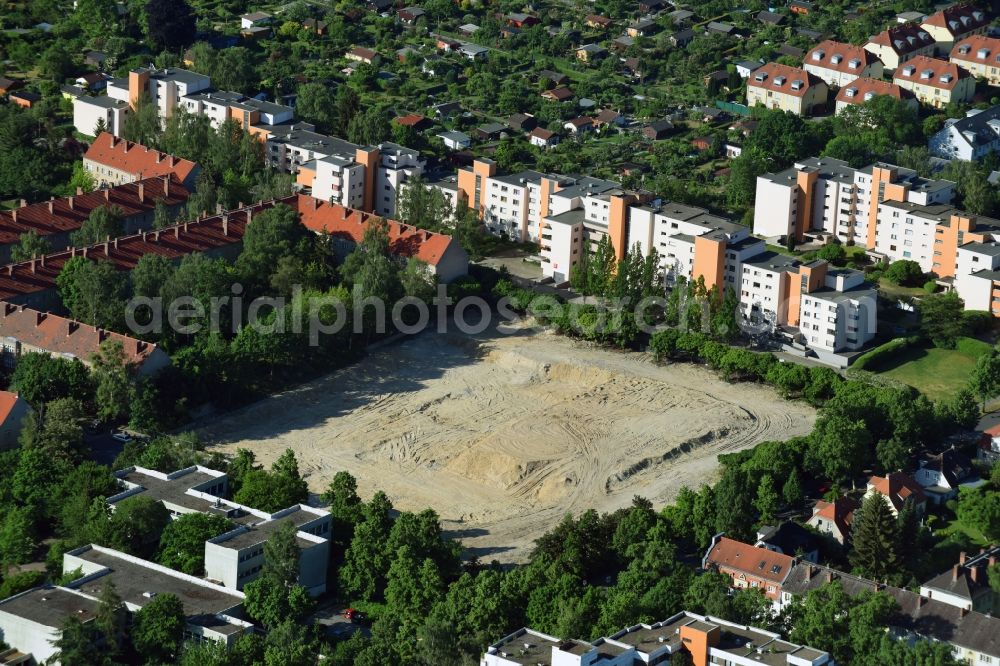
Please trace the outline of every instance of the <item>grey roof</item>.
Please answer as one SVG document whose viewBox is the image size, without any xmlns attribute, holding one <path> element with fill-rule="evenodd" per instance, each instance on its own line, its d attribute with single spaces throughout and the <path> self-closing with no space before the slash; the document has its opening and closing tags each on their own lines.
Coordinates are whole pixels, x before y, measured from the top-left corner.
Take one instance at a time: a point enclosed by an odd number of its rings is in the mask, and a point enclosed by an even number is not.
<svg viewBox="0 0 1000 666">
<path fill-rule="evenodd" d="M 119 479 L 143 488 L 142 495 L 156 501 L 165 502 L 199 511 L 205 511 L 209 503 L 203 499 L 187 494 L 188 489 L 217 480 L 223 479 L 223 477 L 209 474 L 200 470 L 194 470 L 186 474 L 167 480 L 155 477 L 135 469 L 130 469 L 115 473 Z"/>
<path fill-rule="evenodd" d="M 241 606 L 243 601 L 242 594 L 168 569 L 162 566 L 107 549 L 91 546 L 87 546 L 77 551 L 70 552 L 77 557 L 107 570 L 102 575 L 86 577 L 68 586 L 91 596 L 98 596 L 106 581 L 112 581 L 123 601 L 134 606 L 142 607 L 149 603 L 155 594 L 171 593 L 177 596 L 183 604 L 186 615 L 193 617 L 222 613 Z"/>
<path fill-rule="evenodd" d="M 273 127 L 271 136 L 268 138 L 268 142 L 280 143 L 328 155 L 338 153 L 343 153 L 355 155 L 357 145 L 338 138 L 320 134 L 309 130 L 299 129 L 294 126 L 277 125 Z"/>
<path fill-rule="evenodd" d="M 577 208 L 552 216 L 547 216 L 545 221 L 558 224 L 572 225 L 583 224 L 585 221 L 585 211 L 581 208 Z"/>
<path fill-rule="evenodd" d="M 4 600 L 0 602 L 0 611 L 22 618 L 41 625 L 59 629 L 70 616 L 85 623 L 95 618 L 99 605 L 97 601 L 73 590 L 51 586 L 44 586 L 32 589 Z"/>
<path fill-rule="evenodd" d="M 715 21 L 711 21 L 706 26 L 706 30 L 712 32 L 719 32 L 727 34 L 735 30 L 734 26 L 727 23 Z"/>
<path fill-rule="evenodd" d="M 813 532 L 792 521 L 787 521 L 775 526 L 765 526 L 760 528 L 758 539 L 766 544 L 780 549 L 783 554 L 795 556 L 800 552 L 807 553 L 820 549 L 823 540 Z"/>
<path fill-rule="evenodd" d="M 527 182 L 538 183 L 547 175 L 537 171 L 530 170 L 526 170 L 513 174 L 492 177 L 493 180 L 517 186 L 521 186 Z"/>
<path fill-rule="evenodd" d="M 694 16 L 694 12 L 687 10 L 682 9 L 678 9 L 668 13 L 667 16 L 675 23 L 689 19 Z"/>
<path fill-rule="evenodd" d="M 187 95 L 186 98 L 197 101 L 221 104 L 226 105 L 246 99 L 246 96 L 239 93 L 229 91 L 211 90 Z"/>
<path fill-rule="evenodd" d="M 758 21 L 769 24 L 776 25 L 784 21 L 786 17 L 784 15 L 764 10 L 755 15 Z"/>
<path fill-rule="evenodd" d="M 949 483 L 953 487 L 970 480 L 976 478 L 974 467 L 969 459 L 952 448 L 938 454 L 928 455 L 921 463 L 921 467 L 935 470 L 943 474 Z M 1000 244 L 993 243 L 995 254 L 1000 254 Z"/>
<path fill-rule="evenodd" d="M 239 532 L 230 538 L 216 541 L 219 546 L 236 550 L 240 550 L 264 543 L 284 524 L 291 523 L 297 528 L 306 523 L 317 519 L 322 516 L 297 508 L 296 510 L 280 518 L 258 522 L 253 525 L 244 525 L 244 531 Z M 314 546 L 314 543 L 300 537 L 296 537 L 299 548 L 304 549 Z"/>
<path fill-rule="evenodd" d="M 104 95 L 93 97 L 84 95 L 77 99 L 81 102 L 104 108 L 123 108 L 128 106 L 127 102 L 121 101 L 111 97 Z"/>
<path fill-rule="evenodd" d="M 771 251 L 767 251 L 745 261 L 743 265 L 747 265 L 778 272 L 789 271 L 798 267 L 802 263 L 794 257 L 778 253 Z"/>
<path fill-rule="evenodd" d="M 606 51 L 606 49 L 598 44 L 592 44 L 588 44 L 578 47 L 577 50 L 581 50 L 590 53 L 600 53 Z"/>
<path fill-rule="evenodd" d="M 962 244 L 960 247 L 967 250 L 981 254 L 994 257 L 1000 256 L 1000 242 L 989 242 L 987 243 L 973 242 Z"/>
<path fill-rule="evenodd" d="M 496 122 L 492 122 L 481 125 L 476 129 L 485 134 L 496 134 L 504 131 L 508 129 L 506 125 Z"/>
<path fill-rule="evenodd" d="M 168 68 L 164 69 L 148 68 L 139 68 L 139 71 L 144 71 L 149 73 L 151 79 L 180 82 L 187 84 L 192 84 L 201 83 L 211 80 L 207 76 L 189 70 L 178 68 Z"/>
<path fill-rule="evenodd" d="M 953 121 L 949 126 L 955 130 L 965 141 L 974 146 L 988 144 L 997 139 L 1000 132 L 1000 105 L 996 105 L 982 111 Z"/>
<path fill-rule="evenodd" d="M 795 565 L 783 585 L 782 591 L 801 596 L 826 584 L 830 576 L 841 585 L 847 594 L 854 596 L 867 592 L 880 591 L 892 597 L 901 608 L 901 616 L 893 623 L 902 629 L 914 632 L 922 636 L 986 654 L 995 657 L 1000 657 L 1000 618 L 995 618 L 973 611 L 967 611 L 934 599 L 929 599 L 904 589 L 881 585 L 873 581 L 822 566 L 801 563 Z"/>
</svg>

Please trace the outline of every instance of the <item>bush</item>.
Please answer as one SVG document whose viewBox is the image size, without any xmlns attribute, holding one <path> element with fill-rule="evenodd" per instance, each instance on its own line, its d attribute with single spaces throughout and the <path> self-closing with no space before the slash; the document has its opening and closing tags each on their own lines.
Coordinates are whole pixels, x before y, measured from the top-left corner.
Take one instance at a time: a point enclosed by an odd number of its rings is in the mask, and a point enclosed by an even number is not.
<svg viewBox="0 0 1000 666">
<path fill-rule="evenodd" d="M 921 283 L 924 275 L 922 270 L 917 262 L 910 260 L 901 260 L 892 263 L 884 271 L 883 276 L 892 283 L 902 286 L 915 286 Z"/>
<path fill-rule="evenodd" d="M 963 313 L 963 319 L 965 322 L 967 332 L 971 335 L 980 335 L 989 331 L 993 328 L 995 320 L 991 313 L 986 311 L 968 310 Z"/>
<path fill-rule="evenodd" d="M 825 245 L 816 252 L 816 256 L 831 263 L 839 265 L 845 261 L 846 257 L 846 250 L 838 243 L 832 243 Z"/>
<path fill-rule="evenodd" d="M 923 286 L 923 290 L 928 294 L 932 294 L 936 292 L 938 285 L 934 279 L 926 281 Z"/>
<path fill-rule="evenodd" d="M 869 369 L 873 366 L 885 361 L 890 357 L 912 345 L 918 342 L 920 337 L 913 336 L 904 338 L 897 338 L 876 347 L 862 355 L 853 363 L 852 369 L 857 371 Z"/>
</svg>

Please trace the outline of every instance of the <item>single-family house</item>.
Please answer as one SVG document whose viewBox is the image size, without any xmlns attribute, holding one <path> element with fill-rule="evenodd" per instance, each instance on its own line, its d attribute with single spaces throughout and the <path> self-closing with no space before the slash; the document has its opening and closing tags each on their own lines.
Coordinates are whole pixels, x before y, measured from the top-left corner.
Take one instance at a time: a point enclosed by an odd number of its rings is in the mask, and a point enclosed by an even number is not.
<svg viewBox="0 0 1000 666">
<path fill-rule="evenodd" d="M 563 73 L 547 70 L 542 70 L 538 75 L 540 80 L 549 80 L 556 86 L 560 86 L 568 82 L 568 77 Z"/>
<path fill-rule="evenodd" d="M 666 16 L 674 26 L 682 26 L 690 23 L 695 16 L 694 12 L 686 9 L 676 9 L 676 10 L 669 12 Z"/>
<path fill-rule="evenodd" d="M 962 39 L 956 43 L 950 54 L 949 60 L 973 76 L 983 80 L 992 86 L 1000 86 L 1000 39 L 981 35 L 973 35 Z"/>
<path fill-rule="evenodd" d="M 984 483 L 968 458 L 951 448 L 943 452 L 926 456 L 922 458 L 913 478 L 919 483 L 928 499 L 937 506 L 957 495 L 960 487 L 975 488 Z"/>
<path fill-rule="evenodd" d="M 7 95 L 11 92 L 18 90 L 24 87 L 24 83 L 23 80 L 4 77 L 0 77 L 0 95 Z"/>
<path fill-rule="evenodd" d="M 612 19 L 600 15 L 590 14 L 585 19 L 585 25 L 591 28 L 603 30 L 610 28 L 613 23 Z"/>
<path fill-rule="evenodd" d="M 902 472 L 892 472 L 885 477 L 873 476 L 869 478 L 865 495 L 865 499 L 875 494 L 881 494 L 887 499 L 891 512 L 896 515 L 907 506 L 912 506 L 918 514 L 923 515 L 926 508 L 926 496 L 921 486 L 910 476 Z"/>
<path fill-rule="evenodd" d="M 842 496 L 832 501 L 818 500 L 813 508 L 812 515 L 807 522 L 808 525 L 829 536 L 842 545 L 849 540 L 854 514 L 859 505 L 856 501 L 846 496 Z"/>
<path fill-rule="evenodd" d="M 934 38 L 924 29 L 917 25 L 908 23 L 891 26 L 882 32 L 870 38 L 863 48 L 875 55 L 883 64 L 885 70 L 892 71 L 915 57 L 922 56 L 932 56 L 935 52 L 936 44 Z"/>
<path fill-rule="evenodd" d="M 508 118 L 507 125 L 513 130 L 521 132 L 527 132 L 533 129 L 537 126 L 537 122 L 533 115 L 521 113 L 515 113 Z"/>
<path fill-rule="evenodd" d="M 421 132 L 430 128 L 434 124 L 429 119 L 422 115 L 418 114 L 408 114 L 394 119 L 394 122 L 405 127 L 411 127 L 416 131 Z"/>
<path fill-rule="evenodd" d="M 1000 595 L 993 591 L 989 583 L 989 569 L 995 566 L 1000 557 L 1000 546 L 994 546 L 970 557 L 964 551 L 959 554 L 958 562 L 949 569 L 921 584 L 919 591 L 921 595 L 965 610 L 986 614 L 993 614 L 1000 610 Z"/>
<path fill-rule="evenodd" d="M 251 12 L 240 17 L 241 25 L 241 29 L 248 29 L 273 24 L 273 15 L 262 11 Z"/>
<path fill-rule="evenodd" d="M 756 14 L 756 20 L 765 25 L 776 26 L 783 24 L 786 19 L 785 15 L 780 14 L 766 10 L 762 10 Z"/>
<path fill-rule="evenodd" d="M 559 135 L 549 130 L 537 126 L 528 133 L 529 141 L 532 145 L 545 149 L 549 149 L 559 144 Z"/>
<path fill-rule="evenodd" d="M 519 28 L 531 27 L 540 23 L 540 19 L 536 16 L 524 13 L 511 13 L 507 15 L 506 20 L 507 24 Z"/>
<path fill-rule="evenodd" d="M 560 86 L 549 90 L 543 91 L 540 96 L 551 101 L 563 103 L 571 99 L 574 95 L 572 91 L 566 86 Z"/>
<path fill-rule="evenodd" d="M 325 36 L 328 32 L 328 22 L 314 18 L 307 18 L 302 23 L 303 28 L 313 34 L 319 36 Z"/>
<path fill-rule="evenodd" d="M 602 127 L 620 127 L 626 124 L 626 118 L 620 113 L 616 111 L 608 109 L 603 109 L 594 118 L 595 125 Z"/>
<path fill-rule="evenodd" d="M 577 117 L 566 122 L 563 126 L 570 134 L 578 135 L 595 130 L 593 119 L 586 117 Z"/>
<path fill-rule="evenodd" d="M 447 148 L 454 150 L 459 150 L 467 148 L 471 145 L 472 140 L 470 136 L 460 131 L 448 131 L 437 135 L 444 143 Z"/>
<path fill-rule="evenodd" d="M 955 159 L 967 161 L 977 161 L 991 153 L 1000 150 L 1000 104 L 984 110 L 974 109 L 967 110 L 965 118 L 946 120 L 944 126 L 929 139 L 928 148 L 933 155 L 946 159 Z"/>
<path fill-rule="evenodd" d="M 659 25 L 653 20 L 649 18 L 642 18 L 630 23 L 626 28 L 626 34 L 631 38 L 646 37 L 652 35 L 659 31 Z"/>
<path fill-rule="evenodd" d="M 469 60 L 486 60 L 489 50 L 488 48 L 469 43 L 463 43 L 459 48 L 459 52 Z"/>
<path fill-rule="evenodd" d="M 669 43 L 676 48 L 682 48 L 687 46 L 694 39 L 695 35 L 694 29 L 687 28 L 673 33 L 668 38 Z"/>
<path fill-rule="evenodd" d="M 367 64 L 377 64 L 380 60 L 380 55 L 374 50 L 363 47 L 354 47 L 346 53 L 344 57 L 350 60 Z"/>
<path fill-rule="evenodd" d="M 667 138 L 674 126 L 669 120 L 659 120 L 648 123 L 641 131 L 642 136 L 650 140 L 661 140 Z"/>
<path fill-rule="evenodd" d="M 735 63 L 736 70 L 738 74 L 742 79 L 746 79 L 755 71 L 761 67 L 763 63 L 757 61 L 747 60 L 741 60 Z"/>
<path fill-rule="evenodd" d="M 420 7 L 406 7 L 398 11 L 397 15 L 400 21 L 408 25 L 413 25 L 422 17 L 427 13 Z"/>
<path fill-rule="evenodd" d="M 8 94 L 8 98 L 11 103 L 24 108 L 31 108 L 41 100 L 42 96 L 34 91 L 20 90 Z"/>
<path fill-rule="evenodd" d="M 727 36 L 735 36 L 737 32 L 736 27 L 728 23 L 716 21 L 710 21 L 705 27 L 705 35 L 717 34 Z"/>
<path fill-rule="evenodd" d="M 801 15 L 807 15 L 815 11 L 815 5 L 813 2 L 805 0 L 791 0 L 788 5 L 791 12 Z"/>
<path fill-rule="evenodd" d="M 600 45 L 591 43 L 582 46 L 576 49 L 576 55 L 577 59 L 583 62 L 592 62 L 606 57 L 608 53 L 607 49 Z"/>
<path fill-rule="evenodd" d="M 483 141 L 492 141 L 500 139 L 507 129 L 506 125 L 499 123 L 493 122 L 481 125 L 473 130 L 474 138 Z"/>
<path fill-rule="evenodd" d="M 940 10 L 929 16 L 921 23 L 921 28 L 930 34 L 936 43 L 937 53 L 941 55 L 948 54 L 955 44 L 973 35 L 981 35 L 986 33 L 991 21 L 991 15 L 976 3 L 968 2 L 959 2 Z"/>
</svg>

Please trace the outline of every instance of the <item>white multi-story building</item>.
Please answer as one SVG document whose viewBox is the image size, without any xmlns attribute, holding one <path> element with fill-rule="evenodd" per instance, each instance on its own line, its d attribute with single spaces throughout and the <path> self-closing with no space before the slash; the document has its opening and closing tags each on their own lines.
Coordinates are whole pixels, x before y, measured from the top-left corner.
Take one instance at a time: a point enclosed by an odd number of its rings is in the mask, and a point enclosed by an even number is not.
<svg viewBox="0 0 1000 666">
<path fill-rule="evenodd" d="M 238 591 L 256 578 L 263 567 L 263 546 L 270 536 L 285 523 L 294 525 L 300 553 L 299 583 L 312 595 L 322 594 L 326 589 L 331 519 L 328 512 L 303 505 L 296 505 L 274 513 L 264 512 L 224 499 L 229 485 L 226 474 L 197 465 L 168 474 L 135 466 L 115 473 L 124 487 L 124 491 L 107 499 L 112 508 L 138 494 L 161 502 L 174 518 L 189 513 L 205 513 L 223 516 L 234 524 L 233 529 L 205 542 L 205 570 L 207 579 Z"/>
<path fill-rule="evenodd" d="M 555 666 L 631 666 L 639 664 L 667 664 L 672 656 L 686 651 L 695 664 L 707 666 L 758 666 L 763 663 L 779 666 L 826 666 L 834 663 L 827 652 L 783 640 L 779 634 L 713 617 L 683 611 L 661 622 L 630 626 L 612 635 L 589 642 L 576 639 L 562 639 L 526 628 L 518 630 L 488 647 L 480 662 L 481 666 L 520 666 L 539 664 Z"/>
<path fill-rule="evenodd" d="M 877 204 L 887 200 L 893 200 L 928 205 L 950 202 L 954 195 L 954 182 L 922 178 L 910 169 L 884 164 L 876 164 L 856 170 L 843 161 L 831 158 L 809 158 L 780 173 L 758 176 L 754 220 L 754 233 L 767 238 L 795 236 L 797 241 L 802 241 L 807 233 L 833 237 L 843 243 L 852 242 L 874 250 L 876 240 L 878 217 Z"/>
</svg>

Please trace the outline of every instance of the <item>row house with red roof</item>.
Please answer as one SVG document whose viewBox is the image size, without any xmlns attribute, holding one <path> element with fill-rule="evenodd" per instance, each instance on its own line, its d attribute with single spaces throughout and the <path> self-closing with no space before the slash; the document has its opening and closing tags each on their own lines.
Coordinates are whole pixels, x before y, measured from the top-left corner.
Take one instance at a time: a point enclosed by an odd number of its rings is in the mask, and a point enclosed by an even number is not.
<svg viewBox="0 0 1000 666">
<path fill-rule="evenodd" d="M 985 34 L 990 24 L 990 16 L 976 4 L 971 2 L 961 2 L 936 12 L 925 19 L 921 25 L 922 29 L 929 33 L 936 43 L 936 52 L 940 55 L 947 55 L 956 43 L 970 36 Z"/>
<path fill-rule="evenodd" d="M 70 235 L 81 227 L 92 212 L 102 207 L 112 207 L 120 211 L 126 233 L 133 233 L 152 227 L 157 203 L 163 201 L 172 216 L 176 216 L 189 197 L 189 191 L 172 175 L 163 175 L 87 193 L 80 191 L 75 195 L 32 204 L 22 201 L 20 207 L 0 212 L 0 262 L 10 261 L 10 248 L 19 242 L 22 234 L 32 231 L 45 238 L 53 248 L 66 248 L 70 243 Z"/>
<path fill-rule="evenodd" d="M 973 35 L 957 42 L 951 51 L 949 61 L 975 77 L 983 80 L 992 86 L 1000 86 L 1000 39 L 979 35 Z"/>
<path fill-rule="evenodd" d="M 773 62 L 764 65 L 756 70 L 747 80 L 747 104 L 751 107 L 760 105 L 770 109 L 776 109 L 804 116 L 810 115 L 814 110 L 825 106 L 829 90 L 827 84 L 817 76 L 803 69 Z"/>
<path fill-rule="evenodd" d="M 92 142 L 83 158 L 84 169 L 91 174 L 97 185 L 101 187 L 121 185 L 152 177 L 163 176 L 174 176 L 188 191 L 193 191 L 195 183 L 200 167 L 194 162 L 158 151 L 139 144 L 121 139 L 108 132 L 103 132 Z"/>
<path fill-rule="evenodd" d="M 862 77 L 881 78 L 884 65 L 875 55 L 859 46 L 829 40 L 825 40 L 806 53 L 803 65 L 805 71 L 818 77 L 831 87 L 842 87 Z"/>
<path fill-rule="evenodd" d="M 975 79 L 966 71 L 954 63 L 922 55 L 912 58 L 894 72 L 893 83 L 903 89 L 911 91 L 919 102 L 939 109 L 951 104 L 960 104 L 971 102 L 974 96 L 976 84 Z"/>
<path fill-rule="evenodd" d="M 702 568 L 725 574 L 732 578 L 732 587 L 740 589 L 749 588 L 758 588 L 769 599 L 776 602 L 781 599 L 782 587 L 797 560 L 797 558 L 731 539 L 721 533 L 714 536 L 711 544 L 703 557 Z"/>
</svg>

